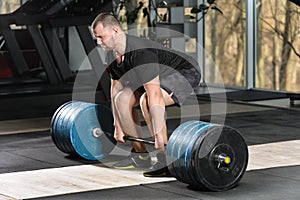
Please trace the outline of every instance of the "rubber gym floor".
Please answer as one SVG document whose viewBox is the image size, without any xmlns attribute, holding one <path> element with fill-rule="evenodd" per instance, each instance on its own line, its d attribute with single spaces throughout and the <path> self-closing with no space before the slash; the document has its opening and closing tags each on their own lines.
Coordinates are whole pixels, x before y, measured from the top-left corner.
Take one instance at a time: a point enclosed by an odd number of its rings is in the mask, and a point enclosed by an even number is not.
<svg viewBox="0 0 300 200">
<path fill-rule="evenodd" d="M 190 105 L 186 108 L 192 110 L 194 106 L 199 106 L 201 113 L 201 120 L 210 120 L 213 114 L 216 119 L 225 120 L 225 124 L 239 130 L 245 139 L 249 149 L 249 161 L 247 170 L 236 188 L 223 192 L 213 192 L 194 190 L 173 178 L 143 178 L 141 170 L 117 170 L 106 167 L 111 163 L 126 156 L 129 148 L 128 144 L 118 145 L 109 157 L 100 161 L 88 161 L 83 159 L 71 157 L 58 150 L 52 141 L 49 130 L 51 118 L 47 113 L 26 118 L 26 108 L 13 113 L 4 109 L 2 100 L 0 128 L 0 199 L 6 200 L 25 199 L 33 199 L 46 200 L 54 199 L 63 200 L 70 199 L 74 200 L 79 199 L 172 199 L 231 200 L 288 199 L 294 200 L 300 198 L 300 109 L 299 105 L 290 106 L 288 98 L 281 98 L 272 100 L 247 102 L 243 101 L 231 101 L 221 103 L 227 107 L 225 112 L 212 112 L 211 102 L 203 100 L 199 105 Z M 167 109 L 170 128 L 177 126 L 176 107 Z M 31 106 L 38 110 L 42 110 L 35 102 L 31 101 Z M 9 104 L 14 104 L 12 99 Z M 214 105 L 218 106 L 220 102 Z"/>
</svg>

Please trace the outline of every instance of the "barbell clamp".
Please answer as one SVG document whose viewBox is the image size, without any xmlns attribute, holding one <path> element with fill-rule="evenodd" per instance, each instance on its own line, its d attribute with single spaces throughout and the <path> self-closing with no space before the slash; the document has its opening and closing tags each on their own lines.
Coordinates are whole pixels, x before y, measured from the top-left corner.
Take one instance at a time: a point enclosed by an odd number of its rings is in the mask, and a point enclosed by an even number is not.
<svg viewBox="0 0 300 200">
<path fill-rule="evenodd" d="M 97 127 L 97 128 L 92 129 L 92 135 L 96 138 L 97 138 L 104 134 L 103 130 L 101 128 Z"/>
<path fill-rule="evenodd" d="M 217 158 L 218 166 L 216 167 L 224 171 L 229 171 L 229 168 L 228 168 L 231 162 L 231 157 L 223 153 L 222 153 L 218 155 Z"/>
</svg>

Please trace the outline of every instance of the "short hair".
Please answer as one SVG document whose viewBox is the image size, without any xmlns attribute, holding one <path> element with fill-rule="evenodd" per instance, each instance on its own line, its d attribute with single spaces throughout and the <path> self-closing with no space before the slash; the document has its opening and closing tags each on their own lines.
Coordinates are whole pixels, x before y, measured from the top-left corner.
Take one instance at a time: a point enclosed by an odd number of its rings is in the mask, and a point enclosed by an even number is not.
<svg viewBox="0 0 300 200">
<path fill-rule="evenodd" d="M 117 26 L 121 27 L 120 24 L 120 23 L 116 17 L 112 14 L 107 12 L 102 12 L 104 13 L 100 13 L 94 20 L 91 26 L 93 30 L 94 30 L 99 23 L 102 23 L 104 28 L 108 26 Z"/>
</svg>

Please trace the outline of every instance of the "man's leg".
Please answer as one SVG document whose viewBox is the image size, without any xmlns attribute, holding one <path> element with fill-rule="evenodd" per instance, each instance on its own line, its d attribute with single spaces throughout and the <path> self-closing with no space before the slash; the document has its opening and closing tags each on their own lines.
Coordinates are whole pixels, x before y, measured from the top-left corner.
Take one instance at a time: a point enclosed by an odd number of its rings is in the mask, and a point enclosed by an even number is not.
<svg viewBox="0 0 300 200">
<path fill-rule="evenodd" d="M 138 92 L 134 92 L 129 88 L 125 88 L 115 96 L 114 101 L 115 106 L 116 110 L 116 114 L 118 115 L 123 132 L 127 135 L 134 137 L 141 137 L 141 127 L 139 118 L 137 112 L 135 108 L 139 103 L 140 94 Z M 144 144 L 139 142 L 131 142 L 132 146 L 132 150 L 131 154 L 127 160 L 121 161 L 113 166 L 114 168 L 125 169 L 140 167 L 144 168 L 150 166 L 151 158 L 147 152 L 147 150 Z"/>
<path fill-rule="evenodd" d="M 156 156 L 158 162 L 152 167 L 154 171 L 144 172 L 144 176 L 150 177 L 161 176 L 170 176 L 170 174 L 168 170 L 166 161 L 165 152 L 158 152 Z M 140 105 L 143 116 L 151 133 L 154 139 L 153 133 L 154 135 L 153 130 L 151 122 L 151 118 L 149 108 L 147 101 L 147 94 L 145 93 L 141 96 L 140 101 Z M 174 100 L 172 98 L 172 94 L 168 94 L 165 90 L 162 89 L 162 92 L 165 104 L 167 106 L 175 104 Z M 164 143 L 167 144 L 168 140 L 167 135 L 167 131 L 166 122 L 164 122 L 163 133 L 164 131 Z"/>
<path fill-rule="evenodd" d="M 135 137 L 140 137 L 141 133 L 140 119 L 139 118 L 137 112 L 134 108 L 138 105 L 139 100 L 139 96 L 138 94 L 133 92 L 130 88 L 125 88 L 115 96 L 114 103 L 117 111 L 118 117 L 120 120 L 121 125 L 123 132 L 127 135 Z M 146 150 L 145 145 L 141 143 L 137 142 L 132 142 L 132 145 L 136 152 L 145 152 Z"/>
<path fill-rule="evenodd" d="M 153 137 L 154 135 L 153 130 L 151 122 L 151 118 L 148 104 L 147 95 L 145 92 L 140 98 L 140 105 L 143 116 L 148 127 L 152 135 Z M 165 106 L 167 106 L 175 104 L 174 100 L 172 98 L 172 94 L 168 94 L 164 89 L 161 89 L 163 95 L 164 103 L 165 101 Z M 164 143 L 167 144 L 167 132 L 166 123 L 164 123 L 163 131 L 164 133 Z"/>
</svg>

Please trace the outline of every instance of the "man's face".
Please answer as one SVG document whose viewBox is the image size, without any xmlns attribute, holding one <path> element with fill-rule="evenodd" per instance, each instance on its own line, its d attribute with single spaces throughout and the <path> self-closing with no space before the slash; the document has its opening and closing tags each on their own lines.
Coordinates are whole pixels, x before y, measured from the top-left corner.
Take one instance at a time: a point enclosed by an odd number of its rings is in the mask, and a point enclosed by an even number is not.
<svg viewBox="0 0 300 200">
<path fill-rule="evenodd" d="M 95 37 L 97 41 L 97 44 L 101 46 L 105 51 L 113 50 L 115 47 L 115 35 L 116 33 L 113 28 L 109 26 L 104 28 L 102 23 L 99 23 L 95 28 L 93 31 Z"/>
</svg>

